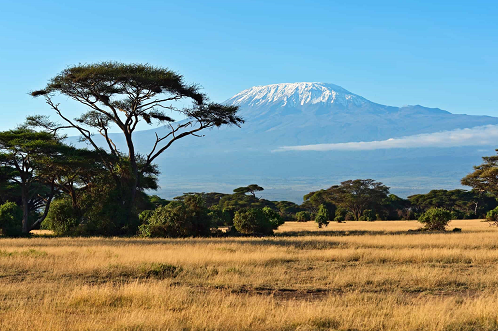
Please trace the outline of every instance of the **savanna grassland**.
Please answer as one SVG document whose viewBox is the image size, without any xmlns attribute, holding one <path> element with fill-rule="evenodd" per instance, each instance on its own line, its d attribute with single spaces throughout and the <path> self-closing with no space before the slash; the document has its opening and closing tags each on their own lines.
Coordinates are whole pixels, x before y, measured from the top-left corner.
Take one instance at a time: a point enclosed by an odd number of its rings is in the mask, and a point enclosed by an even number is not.
<svg viewBox="0 0 498 331">
<path fill-rule="evenodd" d="M 285 223 L 273 237 L 253 238 L 155 239 L 121 238 L 63 238 L 41 237 L 13 239 L 0 238 L 0 330 L 352 330 L 498 330 L 498 229 L 478 220 L 451 221 L 449 229 L 456 227 L 463 228 L 461 233 L 437 233 L 407 232 L 420 226 L 415 221 L 331 223 L 327 228 L 317 229 L 314 223 Z"/>
</svg>

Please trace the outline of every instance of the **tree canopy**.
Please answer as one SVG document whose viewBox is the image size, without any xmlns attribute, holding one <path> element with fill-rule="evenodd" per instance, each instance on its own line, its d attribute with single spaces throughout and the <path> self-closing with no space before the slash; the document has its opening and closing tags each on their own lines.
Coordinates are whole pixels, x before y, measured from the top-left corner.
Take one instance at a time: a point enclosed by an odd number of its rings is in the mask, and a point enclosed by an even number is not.
<svg viewBox="0 0 498 331">
<path fill-rule="evenodd" d="M 38 132 L 25 127 L 21 127 L 12 130 L 0 132 L 0 167 L 5 181 L 10 184 L 11 195 L 16 190 L 20 197 L 23 212 L 22 225 L 22 232 L 26 234 L 31 230 L 32 225 L 29 219 L 30 213 L 45 205 L 45 211 L 42 218 L 46 215 L 49 206 L 54 194 L 54 184 L 56 180 L 56 176 L 52 170 L 64 157 L 64 155 L 71 147 L 67 146 L 62 143 L 60 138 L 53 134 L 46 132 Z M 38 224 L 42 219 L 33 222 Z"/>
</svg>

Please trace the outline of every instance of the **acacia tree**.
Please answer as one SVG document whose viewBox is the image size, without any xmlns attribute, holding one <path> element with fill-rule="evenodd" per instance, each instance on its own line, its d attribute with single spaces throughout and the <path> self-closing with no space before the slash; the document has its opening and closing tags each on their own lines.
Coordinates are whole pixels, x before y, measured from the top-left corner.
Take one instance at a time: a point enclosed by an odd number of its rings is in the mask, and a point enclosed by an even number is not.
<svg viewBox="0 0 498 331">
<path fill-rule="evenodd" d="M 496 197 L 498 197 L 498 154 L 493 156 L 487 156 L 482 158 L 484 162 L 480 165 L 474 167 L 474 171 L 466 176 L 461 180 L 462 185 L 468 186 L 472 187 L 475 191 L 480 192 L 488 192 L 492 194 Z M 498 148 L 496 151 L 498 152 Z"/>
<path fill-rule="evenodd" d="M 316 214 L 321 206 L 323 205 L 327 208 L 329 215 L 334 215 L 337 209 L 333 201 L 334 197 L 329 190 L 322 190 L 310 192 L 303 197 L 304 203 L 303 201 L 302 207 L 308 209 L 311 213 Z"/>
<path fill-rule="evenodd" d="M 386 199 L 389 192 L 389 188 L 381 183 L 371 179 L 358 179 L 354 180 L 350 180 L 342 182 L 338 185 L 333 186 L 326 190 L 330 193 L 332 201 L 338 205 L 347 209 L 352 212 L 355 220 L 357 221 L 362 215 L 363 211 L 369 208 L 374 209 L 379 208 L 380 204 Z"/>
<path fill-rule="evenodd" d="M 99 156 L 96 152 L 84 149 L 78 149 L 67 145 L 64 151 L 58 158 L 53 158 L 49 164 L 39 171 L 39 175 L 53 180 L 53 183 L 58 190 L 68 195 L 71 201 L 72 206 L 75 211 L 79 211 L 79 195 L 93 182 L 94 178 L 103 173 L 105 169 Z"/>
<path fill-rule="evenodd" d="M 472 187 L 473 191 L 476 193 L 477 197 L 475 204 L 475 213 L 477 213 L 479 202 L 488 195 L 498 198 L 498 155 L 491 156 L 482 157 L 484 162 L 480 165 L 474 167 L 474 171 L 466 176 L 461 181 L 462 185 L 468 186 Z M 496 151 L 498 154 L 498 149 Z"/>
<path fill-rule="evenodd" d="M 198 86 L 185 83 L 182 76 L 168 69 L 155 67 L 147 64 L 125 64 L 113 62 L 103 62 L 95 64 L 81 65 L 69 67 L 50 80 L 46 87 L 42 90 L 31 92 L 32 97 L 44 96 L 47 103 L 66 124 L 58 126 L 41 118 L 36 119 L 39 125 L 54 130 L 71 128 L 76 129 L 87 142 L 97 151 L 103 150 L 94 139 L 93 132 L 99 132 L 104 138 L 108 149 L 115 157 L 123 155 L 109 135 L 110 126 L 117 127 L 125 137 L 127 151 L 123 154 L 129 159 L 133 179 L 130 195 L 130 211 L 133 206 L 142 173 L 151 166 L 153 161 L 179 139 L 189 136 L 201 136 L 199 132 L 208 128 L 226 125 L 239 125 L 244 122 L 237 114 L 238 107 L 211 103 Z M 140 163 L 140 156 L 136 151 L 133 136 L 139 122 L 145 122 L 150 125 L 165 124 L 169 129 L 167 134 L 160 136 L 156 133 L 155 141 L 151 142 L 151 149 Z M 58 103 L 54 102 L 53 97 L 58 94 L 64 95 L 86 106 L 88 110 L 77 119 L 70 119 Z M 176 123 L 165 111 L 175 112 L 185 116 L 185 120 Z M 192 106 L 185 107 L 172 105 L 179 100 L 190 101 Z"/>
<path fill-rule="evenodd" d="M 249 185 L 244 187 L 240 187 L 233 190 L 234 193 L 239 194 L 243 194 L 250 193 L 255 199 L 256 197 L 256 192 L 259 192 L 264 190 L 264 188 L 256 184 L 251 184 Z"/>
</svg>

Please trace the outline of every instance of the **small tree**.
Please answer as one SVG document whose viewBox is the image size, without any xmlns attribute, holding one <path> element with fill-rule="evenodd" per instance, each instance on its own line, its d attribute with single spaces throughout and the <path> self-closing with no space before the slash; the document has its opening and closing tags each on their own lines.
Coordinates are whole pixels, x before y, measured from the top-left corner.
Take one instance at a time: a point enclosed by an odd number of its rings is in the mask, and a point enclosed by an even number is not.
<svg viewBox="0 0 498 331">
<path fill-rule="evenodd" d="M 67 233 L 80 223 L 79 222 L 78 213 L 73 207 L 71 200 L 66 198 L 58 199 L 53 201 L 49 209 L 47 216 L 42 223 L 42 227 L 46 229 L 54 231 L 55 234 L 63 234 Z"/>
<path fill-rule="evenodd" d="M 328 210 L 325 205 L 321 204 L 319 208 L 317 213 L 315 217 L 315 222 L 317 223 L 319 228 L 322 228 L 323 225 L 327 226 L 329 223 L 330 219 L 330 215 Z"/>
<path fill-rule="evenodd" d="M 425 229 L 433 231 L 444 231 L 446 227 L 451 219 L 451 212 L 443 208 L 432 208 L 423 213 L 419 218 L 419 222 L 424 224 Z"/>
<path fill-rule="evenodd" d="M 21 220 L 22 222 L 23 214 L 22 209 L 13 202 L 7 202 L 0 206 L 0 229 L 2 229 L 3 235 L 8 236 L 19 236 L 22 232 L 22 225 Z"/>
</svg>

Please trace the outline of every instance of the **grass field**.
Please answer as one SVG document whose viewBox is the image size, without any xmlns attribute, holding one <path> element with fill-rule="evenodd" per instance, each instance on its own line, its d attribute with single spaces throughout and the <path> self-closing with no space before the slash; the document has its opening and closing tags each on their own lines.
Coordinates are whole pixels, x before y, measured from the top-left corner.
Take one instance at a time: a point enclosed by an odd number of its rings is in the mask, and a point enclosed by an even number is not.
<svg viewBox="0 0 498 331">
<path fill-rule="evenodd" d="M 463 228 L 461 233 L 433 233 L 407 232 L 420 226 L 415 221 L 331 223 L 327 228 L 319 229 L 312 223 L 287 223 L 278 230 L 275 237 L 253 238 L 169 239 L 97 238 L 62 238 L 38 237 L 27 239 L 0 239 L 0 330 L 350 330 L 443 330 L 447 331 L 498 330 L 498 229 L 478 220 L 451 221 L 449 229 L 456 227 Z"/>
</svg>

